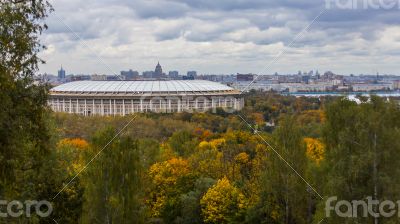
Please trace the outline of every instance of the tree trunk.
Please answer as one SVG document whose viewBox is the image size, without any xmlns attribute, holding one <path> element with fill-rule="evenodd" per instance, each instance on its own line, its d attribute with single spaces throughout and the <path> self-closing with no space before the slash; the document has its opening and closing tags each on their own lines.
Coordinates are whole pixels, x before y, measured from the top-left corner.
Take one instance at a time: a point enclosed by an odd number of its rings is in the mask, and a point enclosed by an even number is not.
<svg viewBox="0 0 400 224">
<path fill-rule="evenodd" d="M 288 224 L 289 224 L 289 190 L 288 177 L 286 177 L 286 199 L 285 199 L 286 201 L 285 206 L 286 216 L 285 220 L 286 218 L 285 223 Z"/>
<path fill-rule="evenodd" d="M 374 190 L 374 200 L 378 200 L 378 178 L 377 161 L 377 155 L 378 157 L 377 150 L 377 136 L 375 132 L 374 137 L 374 151 L 373 168 L 373 172 Z M 374 224 L 379 224 L 379 222 L 378 217 L 375 217 L 374 220 Z M 375 212 L 378 212 L 378 205 L 375 205 L 375 209 L 374 207 Z"/>
<path fill-rule="evenodd" d="M 105 191 L 105 207 L 106 215 L 105 213 L 106 217 L 106 223 L 109 224 L 111 223 L 110 218 L 108 205 L 109 195 L 108 186 L 109 174 L 108 176 L 108 171 L 106 168 L 105 173 L 105 180 L 104 178 L 105 184 L 104 183 Z"/>
<path fill-rule="evenodd" d="M 308 206 L 307 210 L 308 210 L 307 214 L 308 212 L 307 217 L 307 223 L 311 223 L 312 221 L 312 196 L 310 192 L 311 192 L 311 191 L 310 187 L 307 187 L 308 199 Z"/>
</svg>

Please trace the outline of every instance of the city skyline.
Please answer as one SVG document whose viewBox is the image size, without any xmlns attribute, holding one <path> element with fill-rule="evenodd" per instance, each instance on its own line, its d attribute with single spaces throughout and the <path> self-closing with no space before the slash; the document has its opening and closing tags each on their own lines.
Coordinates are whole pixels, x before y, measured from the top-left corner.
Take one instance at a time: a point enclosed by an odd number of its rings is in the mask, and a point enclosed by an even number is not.
<svg viewBox="0 0 400 224">
<path fill-rule="evenodd" d="M 291 72 L 286 73 L 272 72 L 267 74 L 251 72 L 243 73 L 239 72 L 225 73 L 200 73 L 196 70 L 192 69 L 181 71 L 175 68 L 168 69 L 164 69 L 163 65 L 161 66 L 159 61 L 158 61 L 155 69 L 150 68 L 146 68 L 143 70 L 136 69 L 131 67 L 129 68 L 120 68 L 118 72 L 113 73 L 113 74 L 105 72 L 106 73 L 100 73 L 96 72 L 92 73 L 76 72 L 77 73 L 70 72 L 65 70 L 65 66 L 58 67 L 57 71 L 40 73 L 40 74 L 55 75 L 60 76 L 59 73 L 61 70 L 66 74 L 63 76 L 74 75 L 105 75 L 109 76 L 116 75 L 122 75 L 129 72 L 138 73 L 137 75 L 142 76 L 146 73 L 151 72 L 155 73 L 159 64 L 162 68 L 160 74 L 170 76 L 185 76 L 189 75 L 194 72 L 198 75 L 225 75 L 229 76 L 230 75 L 244 74 L 261 75 L 259 76 L 268 75 L 266 76 L 275 75 L 313 75 L 317 73 L 322 74 L 332 72 L 338 75 L 342 75 L 346 76 L 355 75 L 355 76 L 364 75 L 370 76 L 371 75 L 391 75 L 400 76 L 400 73 L 393 74 L 381 73 L 378 70 L 374 73 L 345 73 L 347 74 L 338 73 L 332 70 L 321 70 L 317 69 L 303 70 L 294 70 Z"/>
</svg>

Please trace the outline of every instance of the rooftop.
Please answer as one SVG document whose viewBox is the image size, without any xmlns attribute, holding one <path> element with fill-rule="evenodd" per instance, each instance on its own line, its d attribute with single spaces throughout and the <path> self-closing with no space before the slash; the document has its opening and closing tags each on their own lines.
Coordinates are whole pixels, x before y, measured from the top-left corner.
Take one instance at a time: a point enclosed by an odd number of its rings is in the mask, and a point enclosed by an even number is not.
<svg viewBox="0 0 400 224">
<path fill-rule="evenodd" d="M 50 90 L 51 93 L 73 92 L 76 93 L 126 93 L 140 94 L 163 93 L 181 94 L 184 93 L 215 92 L 236 92 L 233 88 L 219 83 L 203 80 L 173 80 L 169 81 L 81 81 L 71 82 L 55 87 Z"/>
</svg>

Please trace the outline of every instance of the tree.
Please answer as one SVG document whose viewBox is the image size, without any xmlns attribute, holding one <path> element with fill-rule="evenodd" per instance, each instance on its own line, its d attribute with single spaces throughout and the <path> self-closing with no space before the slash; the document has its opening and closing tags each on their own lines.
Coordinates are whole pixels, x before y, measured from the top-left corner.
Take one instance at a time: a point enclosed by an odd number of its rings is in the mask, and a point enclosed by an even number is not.
<svg viewBox="0 0 400 224">
<path fill-rule="evenodd" d="M 24 158 L 24 152 L 29 152 L 32 156 L 39 155 L 49 149 L 48 148 L 47 140 L 49 136 L 45 118 L 46 104 L 46 87 L 33 85 L 33 76 L 38 68 L 38 64 L 41 60 L 36 56 L 41 46 L 38 41 L 38 37 L 46 26 L 40 22 L 47 16 L 49 8 L 47 1 L 37 1 L 34 5 L 31 1 L 26 1 L 17 4 L 9 1 L 0 1 L 0 52 L 0 101 L 3 105 L 0 109 L 0 171 L 0 195 L 6 184 L 11 184 L 10 182 L 15 181 L 16 172 L 28 158 Z M 28 169 L 41 167 L 37 163 L 42 160 L 39 158 L 34 158 L 38 160 Z"/>
<path fill-rule="evenodd" d="M 208 178 L 200 178 L 198 179 L 197 179 L 193 190 L 185 194 L 182 194 L 180 198 L 182 205 L 181 211 L 182 217 L 182 223 L 185 224 L 202 224 L 203 220 L 201 215 L 201 211 L 200 200 L 210 187 L 214 185 L 216 181 L 214 179 Z"/>
<path fill-rule="evenodd" d="M 307 146 L 307 157 L 317 164 L 318 166 L 324 157 L 325 147 L 321 141 L 317 139 L 311 138 L 304 138 L 304 140 Z"/>
<path fill-rule="evenodd" d="M 156 163 L 151 166 L 148 173 L 151 181 L 152 186 L 149 190 L 148 194 L 149 194 L 147 202 L 150 208 L 151 217 L 156 218 L 160 218 L 167 223 L 173 222 L 181 217 L 181 206 L 182 206 L 180 198 L 181 195 L 188 192 L 194 188 L 195 176 L 191 173 L 191 169 L 187 160 L 174 157 L 164 162 Z"/>
<path fill-rule="evenodd" d="M 85 188 L 84 199 L 84 211 L 82 219 L 84 223 L 143 223 L 144 218 L 143 213 L 143 189 L 142 185 L 144 176 L 144 172 L 140 161 L 137 141 L 131 139 L 123 136 L 116 139 L 104 149 L 94 161 L 87 168 L 83 181 Z M 109 128 L 104 131 L 99 132 L 94 138 L 86 161 L 90 161 L 115 135 L 114 129 Z"/>
<path fill-rule="evenodd" d="M 178 131 L 174 133 L 173 133 L 168 142 L 168 143 L 175 152 L 180 156 L 186 156 L 190 154 L 197 144 L 197 142 L 192 134 L 186 131 Z"/>
<path fill-rule="evenodd" d="M 39 37 L 43 30 L 48 27 L 43 22 L 52 8 L 46 0 L 26 1 L 19 2 L 0 0 L 0 100 L 1 104 L 0 111 L 0 198 L 13 200 L 18 199 L 23 201 L 35 199 L 39 200 L 52 198 L 55 189 L 53 184 L 57 183 L 47 177 L 53 173 L 44 173 L 49 171 L 48 163 L 54 165 L 56 158 L 51 150 L 50 131 L 51 127 L 48 123 L 48 115 L 46 106 L 47 100 L 47 87 L 43 85 L 33 85 L 33 77 L 42 61 L 37 54 L 43 47 L 39 42 Z M 23 222 L 22 219 L 6 220 L 6 222 Z M 32 218 L 29 222 L 36 223 L 39 219 Z"/>
<path fill-rule="evenodd" d="M 340 200 L 364 200 L 368 197 L 381 202 L 386 199 L 397 200 L 400 196 L 399 190 L 400 184 L 400 158 L 399 154 L 400 146 L 400 111 L 397 102 L 386 102 L 381 98 L 373 96 L 368 100 L 361 98 L 360 104 L 345 99 L 341 99 L 328 106 L 326 112 L 327 118 L 323 135 L 326 146 L 325 160 L 323 164 L 324 178 L 319 182 L 324 183 L 324 194 L 328 197 L 336 196 Z M 332 213 L 330 218 L 325 218 L 325 223 L 373 223 L 398 223 L 397 217 L 385 218 L 375 218 L 371 216 L 365 218 L 361 217 L 361 210 L 357 218 L 350 219 L 339 217 Z M 325 201 L 321 201 L 315 220 L 317 222 L 325 217 Z M 372 210 L 379 211 L 375 205 Z"/>
<path fill-rule="evenodd" d="M 274 152 L 270 150 L 265 162 L 265 171 L 263 171 L 262 189 L 260 193 L 260 202 L 252 208 L 251 215 L 248 221 L 256 223 L 278 223 L 295 224 L 306 223 L 307 213 L 307 204 L 304 203 L 308 197 L 307 186 L 301 178 Z M 306 148 L 300 130 L 297 126 L 293 117 L 285 117 L 280 121 L 280 125 L 273 134 L 273 144 L 277 153 L 283 157 L 302 177 L 306 176 L 307 163 L 306 152 Z"/>
<path fill-rule="evenodd" d="M 209 142 L 205 141 L 201 142 L 197 148 L 195 153 L 193 153 L 189 159 L 194 171 L 198 173 L 200 176 L 213 178 L 214 179 L 218 179 L 229 173 L 225 172 L 224 165 L 222 159 L 224 154 L 220 150 L 226 143 L 225 139 L 221 138 L 219 139 L 215 139 Z"/>
<path fill-rule="evenodd" d="M 215 185 L 208 190 L 206 194 L 202 197 L 200 201 L 201 209 L 203 217 L 205 223 L 221 224 L 232 223 L 239 223 L 243 222 L 247 205 L 245 196 L 241 193 L 239 189 L 232 185 L 227 178 L 223 178 L 218 181 Z"/>
<path fill-rule="evenodd" d="M 65 188 L 59 183 L 60 187 L 54 186 L 59 193 L 53 203 L 54 210 L 52 216 L 53 219 L 60 223 L 78 223 L 82 214 L 83 193 L 84 189 L 82 183 L 81 176 L 75 176 L 81 171 L 85 165 L 84 157 L 83 156 L 89 148 L 89 144 L 85 140 L 76 138 L 77 139 L 63 139 L 58 142 L 54 155 L 57 158 L 54 158 L 55 164 L 51 164 L 49 174 L 56 174 L 48 179 L 54 179 L 60 182 L 64 182 Z M 74 178 L 74 181 L 69 181 Z"/>
</svg>

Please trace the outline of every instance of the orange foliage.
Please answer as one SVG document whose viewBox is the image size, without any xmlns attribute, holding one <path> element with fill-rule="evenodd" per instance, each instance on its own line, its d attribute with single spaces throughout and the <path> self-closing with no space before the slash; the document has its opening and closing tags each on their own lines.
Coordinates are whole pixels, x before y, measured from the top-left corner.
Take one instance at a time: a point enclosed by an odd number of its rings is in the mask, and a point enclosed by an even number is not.
<svg viewBox="0 0 400 224">
<path fill-rule="evenodd" d="M 65 138 L 67 139 L 62 139 L 58 144 L 59 147 L 65 146 L 69 146 L 74 147 L 80 149 L 87 149 L 89 146 L 88 142 L 83 139 L 77 138 L 71 139 Z"/>
<path fill-rule="evenodd" d="M 68 171 L 71 175 L 74 175 L 82 170 L 85 164 L 84 158 L 83 157 L 83 153 L 80 151 L 85 150 L 89 148 L 89 146 L 88 142 L 83 139 L 76 138 L 72 139 L 65 138 L 58 142 L 57 147 L 60 150 L 65 153 L 64 157 L 69 158 L 69 162 L 68 159 L 64 160 L 61 162 L 63 166 L 65 166 Z"/>
<path fill-rule="evenodd" d="M 196 128 L 193 133 L 194 133 L 194 135 L 198 136 L 200 140 L 205 140 L 210 138 L 213 134 L 211 131 L 201 128 Z"/>
<path fill-rule="evenodd" d="M 252 113 L 251 115 L 254 120 L 256 123 L 256 124 L 260 125 L 264 123 L 265 123 L 263 114 L 261 113 Z"/>
</svg>

